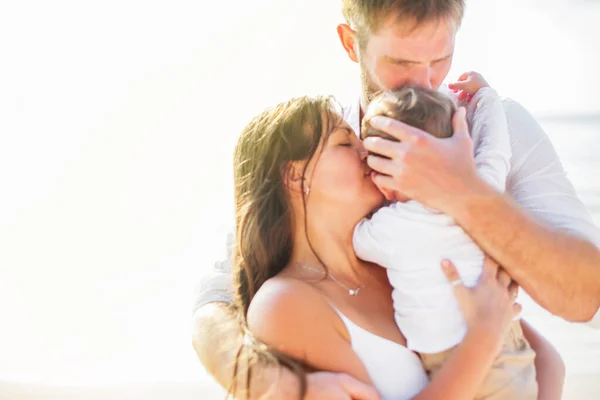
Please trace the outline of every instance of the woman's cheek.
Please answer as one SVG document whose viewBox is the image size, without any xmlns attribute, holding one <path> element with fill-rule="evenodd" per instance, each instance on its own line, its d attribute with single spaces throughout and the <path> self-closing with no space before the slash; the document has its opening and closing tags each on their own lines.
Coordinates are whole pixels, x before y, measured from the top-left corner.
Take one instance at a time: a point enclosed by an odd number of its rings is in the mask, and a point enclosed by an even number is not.
<svg viewBox="0 0 600 400">
<path fill-rule="evenodd" d="M 321 178 L 328 188 L 335 188 L 339 191 L 354 191 L 357 185 L 361 185 L 364 178 L 365 168 L 357 152 L 346 148 L 338 148 L 336 151 L 323 155 L 318 164 L 318 172 Z"/>
<path fill-rule="evenodd" d="M 359 190 L 363 190 L 365 181 L 365 167 L 361 163 L 353 165 L 348 165 L 344 172 L 343 178 L 342 178 L 345 182 L 346 187 L 350 190 L 354 191 Z"/>
</svg>

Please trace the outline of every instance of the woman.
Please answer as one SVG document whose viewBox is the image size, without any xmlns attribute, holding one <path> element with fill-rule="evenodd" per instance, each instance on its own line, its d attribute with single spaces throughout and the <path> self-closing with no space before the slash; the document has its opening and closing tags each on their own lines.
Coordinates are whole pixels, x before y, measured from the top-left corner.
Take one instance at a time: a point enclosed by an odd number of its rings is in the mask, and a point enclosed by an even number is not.
<svg viewBox="0 0 600 400">
<path fill-rule="evenodd" d="M 487 259 L 481 282 L 471 290 L 457 284 L 455 292 L 468 325 L 468 334 L 442 369 L 429 381 L 417 355 L 406 348 L 406 343 L 394 320 L 390 286 L 384 269 L 359 260 L 354 253 L 352 241 L 353 226 L 383 203 L 383 196 L 373 183 L 365 159 L 367 155 L 360 141 L 334 108 L 329 97 L 309 98 L 304 97 L 286 102 L 259 115 L 243 131 L 235 151 L 236 245 L 234 264 L 237 288 L 237 305 L 243 321 L 257 339 L 271 347 L 280 360 L 293 367 L 292 357 L 310 369 L 344 372 L 375 386 L 383 399 L 471 399 L 491 367 L 509 323 L 521 308 L 514 304 L 517 289 L 493 261 Z M 557 392 L 548 382 L 538 368 L 540 393 Z M 460 278 L 451 262 L 446 262 L 444 271 L 451 282 Z M 545 343 L 526 327 L 526 332 L 537 339 L 531 342 Z M 551 353 L 538 346 L 537 351 L 545 357 Z"/>
</svg>

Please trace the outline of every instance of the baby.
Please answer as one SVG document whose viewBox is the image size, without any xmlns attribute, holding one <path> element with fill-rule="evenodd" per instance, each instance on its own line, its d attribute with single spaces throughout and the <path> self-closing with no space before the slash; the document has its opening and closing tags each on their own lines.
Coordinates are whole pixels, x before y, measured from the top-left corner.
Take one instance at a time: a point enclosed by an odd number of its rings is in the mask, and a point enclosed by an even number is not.
<svg viewBox="0 0 600 400">
<path fill-rule="evenodd" d="M 471 287 L 476 284 L 482 272 L 484 253 L 451 217 L 429 208 L 398 193 L 390 193 L 382 190 L 387 199 L 394 201 L 378 210 L 368 219 L 363 219 L 355 228 L 353 242 L 357 257 L 386 267 L 392 287 L 396 322 L 406 338 L 408 347 L 420 354 L 423 364 L 429 374 L 434 374 L 450 356 L 454 347 L 461 342 L 466 333 L 466 326 L 453 292 L 440 267 L 442 259 L 451 259 L 458 269 L 464 286 Z M 479 175 L 499 191 L 504 191 L 510 164 L 511 151 L 504 111 L 499 97 L 478 73 L 469 75 L 469 91 L 459 95 L 467 98 L 467 113 L 474 145 L 474 159 Z M 397 119 L 440 138 L 452 137 L 452 117 L 456 109 L 454 101 L 447 95 L 437 91 L 407 87 L 399 90 L 382 93 L 371 102 L 363 120 L 361 137 L 380 136 L 394 140 L 370 127 L 369 120 L 376 115 L 383 115 Z M 535 355 L 522 333 L 519 321 L 514 320 L 502 349 L 478 394 L 477 399 L 537 399 L 537 387 L 534 360 Z"/>
</svg>

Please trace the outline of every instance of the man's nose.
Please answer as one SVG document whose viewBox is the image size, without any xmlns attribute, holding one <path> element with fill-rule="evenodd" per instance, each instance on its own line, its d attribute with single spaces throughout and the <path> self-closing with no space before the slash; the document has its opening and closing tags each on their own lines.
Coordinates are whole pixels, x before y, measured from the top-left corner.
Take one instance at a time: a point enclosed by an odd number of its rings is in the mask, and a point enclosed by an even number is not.
<svg viewBox="0 0 600 400">
<path fill-rule="evenodd" d="M 416 70 L 411 80 L 411 84 L 418 87 L 428 89 L 432 89 L 433 87 L 431 80 L 432 75 L 431 66 L 424 66 L 417 71 Z"/>
</svg>

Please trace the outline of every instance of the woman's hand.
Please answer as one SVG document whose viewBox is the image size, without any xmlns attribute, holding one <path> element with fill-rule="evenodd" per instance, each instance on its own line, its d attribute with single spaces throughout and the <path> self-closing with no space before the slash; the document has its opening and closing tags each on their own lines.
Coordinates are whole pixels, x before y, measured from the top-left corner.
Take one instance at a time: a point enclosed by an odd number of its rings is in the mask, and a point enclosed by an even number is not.
<svg viewBox="0 0 600 400">
<path fill-rule="evenodd" d="M 493 335 L 498 338 L 498 346 L 500 346 L 513 318 L 519 314 L 522 308 L 520 304 L 514 303 L 518 293 L 518 287 L 516 283 L 512 282 L 510 277 L 492 258 L 486 257 L 484 262 L 482 275 L 477 285 L 472 288 L 468 288 L 463 285 L 455 266 L 448 260 L 443 261 L 442 268 L 448 280 L 454 287 L 454 294 L 458 302 L 470 333 L 481 333 L 485 335 Z"/>
<path fill-rule="evenodd" d="M 521 311 L 521 306 L 514 303 L 517 292 L 517 286 L 511 282 L 510 276 L 500 268 L 497 263 L 489 258 L 485 258 L 482 275 L 478 284 L 471 289 L 464 286 L 454 265 L 448 260 L 443 260 L 442 267 L 448 281 L 454 286 L 454 292 L 467 324 L 468 331 L 463 341 L 454 348 L 450 357 L 437 372 L 433 374 L 430 383 L 414 400 L 428 400 L 432 399 L 461 400 L 475 398 L 481 385 L 485 380 L 501 348 L 505 334 L 512 320 Z"/>
</svg>

